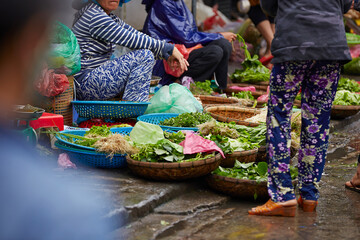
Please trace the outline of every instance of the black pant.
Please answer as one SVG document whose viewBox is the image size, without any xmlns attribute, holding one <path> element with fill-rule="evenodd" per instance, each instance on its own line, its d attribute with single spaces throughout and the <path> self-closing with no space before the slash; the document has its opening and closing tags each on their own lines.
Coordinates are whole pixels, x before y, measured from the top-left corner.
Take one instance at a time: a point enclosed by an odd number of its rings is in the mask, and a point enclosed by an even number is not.
<svg viewBox="0 0 360 240">
<path fill-rule="evenodd" d="M 195 50 L 191 52 L 189 56 L 188 61 L 190 65 L 188 69 L 182 76 L 187 76 L 192 77 L 194 81 L 198 81 L 203 82 L 211 79 L 213 73 L 215 73 L 217 82 L 220 89 L 224 89 L 227 87 L 228 65 L 229 59 L 232 51 L 232 47 L 229 41 L 225 39 L 219 39 L 211 42 L 207 45 L 200 49 Z"/>
</svg>

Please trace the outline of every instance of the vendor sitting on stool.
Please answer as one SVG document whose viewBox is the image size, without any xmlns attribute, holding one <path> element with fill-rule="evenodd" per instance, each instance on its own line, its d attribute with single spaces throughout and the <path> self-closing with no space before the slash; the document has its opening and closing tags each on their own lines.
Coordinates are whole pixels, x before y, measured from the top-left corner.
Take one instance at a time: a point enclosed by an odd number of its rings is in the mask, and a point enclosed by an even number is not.
<svg viewBox="0 0 360 240">
<path fill-rule="evenodd" d="M 111 0 L 74 0 L 73 7 L 78 10 L 75 16 L 73 27 L 73 31 L 79 43 L 81 51 L 81 71 L 75 75 L 76 81 L 76 91 L 78 100 L 105 100 L 113 98 L 117 96 L 124 90 L 123 100 L 128 101 L 136 101 L 140 102 L 148 100 L 151 76 L 154 63 L 154 57 L 167 59 L 172 67 L 176 61 L 182 70 L 187 70 L 188 63 L 180 52 L 171 44 L 158 40 L 152 38 L 132 28 L 111 12 L 117 9 L 124 2 L 128 2 L 128 0 L 119 0 L 115 1 Z M 120 45 L 136 50 L 113 60 L 110 60 L 116 45 Z"/>
<path fill-rule="evenodd" d="M 227 87 L 228 63 L 232 49 L 230 42 L 236 38 L 235 34 L 229 32 L 219 33 L 206 33 L 198 31 L 194 18 L 190 11 L 187 7 L 183 0 L 143 0 L 142 3 L 146 5 L 146 9 L 148 14 L 143 31 L 152 37 L 177 44 L 183 44 L 188 48 L 195 47 L 198 43 L 205 47 L 191 51 L 188 60 L 190 65 L 188 70 L 184 72 L 180 78 L 184 76 L 192 77 L 194 81 L 204 81 L 210 79 L 215 72 L 216 79 L 220 89 L 224 89 Z M 176 80 L 174 76 L 166 75 L 162 61 L 158 61 L 154 69 L 153 74 L 163 78 L 160 84 L 169 84 Z"/>
</svg>

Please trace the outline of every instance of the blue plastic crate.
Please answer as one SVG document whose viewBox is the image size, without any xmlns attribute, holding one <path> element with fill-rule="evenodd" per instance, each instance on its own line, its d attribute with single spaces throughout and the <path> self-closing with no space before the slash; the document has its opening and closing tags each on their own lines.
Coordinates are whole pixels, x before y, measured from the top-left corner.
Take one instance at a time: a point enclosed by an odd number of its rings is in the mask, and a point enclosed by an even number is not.
<svg viewBox="0 0 360 240">
<path fill-rule="evenodd" d="M 200 130 L 196 127 L 195 128 L 185 127 L 176 127 L 160 125 L 160 122 L 170 118 L 176 117 L 181 114 L 173 113 L 154 113 L 156 114 L 151 114 L 143 115 L 137 118 L 138 121 L 141 121 L 153 124 L 158 125 L 163 129 L 165 130 L 178 131 L 186 130 L 191 131 L 196 131 Z"/>
<path fill-rule="evenodd" d="M 59 141 L 55 141 L 55 146 L 63 151 L 69 155 L 71 161 L 75 163 L 75 164 L 84 165 L 92 167 L 107 168 L 118 168 L 127 166 L 126 159 L 126 155 L 115 154 L 112 158 L 108 156 L 109 155 L 104 153 L 100 153 L 93 151 L 80 149 L 69 146 Z"/>
<path fill-rule="evenodd" d="M 109 118 L 113 119 L 128 118 L 135 118 L 144 114 L 150 102 L 130 102 L 122 101 L 124 102 L 114 101 L 72 101 L 74 108 L 80 117 L 87 118 Z"/>
<path fill-rule="evenodd" d="M 64 137 L 65 138 L 61 138 L 59 135 L 55 135 L 56 139 L 62 143 L 70 147 L 73 147 L 79 149 L 95 151 L 95 148 L 91 147 L 83 146 L 75 144 L 69 141 Z M 111 132 L 120 134 L 125 135 L 129 135 L 133 128 L 134 127 L 125 127 L 123 128 L 113 128 L 112 127 Z M 65 130 L 60 132 L 61 133 L 65 133 L 80 136 L 84 136 L 87 130 Z"/>
</svg>

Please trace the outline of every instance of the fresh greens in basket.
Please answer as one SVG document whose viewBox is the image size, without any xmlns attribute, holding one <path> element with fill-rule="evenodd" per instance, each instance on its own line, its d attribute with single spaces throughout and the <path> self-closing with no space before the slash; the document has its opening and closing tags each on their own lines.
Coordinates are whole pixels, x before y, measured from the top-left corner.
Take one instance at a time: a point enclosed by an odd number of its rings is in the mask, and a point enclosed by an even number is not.
<svg viewBox="0 0 360 240">
<path fill-rule="evenodd" d="M 160 125 L 166 126 L 179 127 L 191 127 L 193 128 L 200 124 L 204 123 L 213 119 L 209 114 L 205 113 L 201 113 L 195 112 L 197 113 L 185 113 L 181 114 L 176 117 L 170 118 L 160 122 Z"/>
<path fill-rule="evenodd" d="M 176 162 L 183 162 L 196 161 L 214 157 L 215 155 L 214 153 L 208 154 L 201 153 L 189 155 L 183 155 L 183 147 L 175 143 L 174 143 L 167 139 L 159 140 L 156 144 L 150 144 L 139 146 L 140 151 L 138 153 L 131 155 L 132 159 L 139 161 L 146 162 L 167 162 L 171 163 Z"/>
<path fill-rule="evenodd" d="M 343 90 L 339 90 L 341 91 L 337 91 L 336 94 L 333 104 L 336 105 L 352 106 L 353 105 L 360 105 L 360 94 L 349 92 L 351 91 Z"/>
<path fill-rule="evenodd" d="M 240 91 L 242 92 L 234 93 L 233 91 L 232 96 L 237 98 L 240 99 L 246 99 L 254 101 L 255 99 L 251 92 L 249 91 Z"/>
<path fill-rule="evenodd" d="M 224 168 L 220 167 L 211 173 L 221 176 L 239 179 L 252 180 L 254 180 L 258 182 L 265 182 L 267 181 L 268 173 L 268 164 L 265 162 L 260 162 L 257 164 L 252 162 L 250 163 L 241 163 L 237 160 L 233 168 Z M 296 179 L 298 175 L 298 173 L 297 168 L 290 166 L 290 172 L 292 179 Z"/>
<path fill-rule="evenodd" d="M 211 81 L 207 80 L 204 82 L 196 82 L 191 84 L 190 87 L 190 91 L 191 91 L 193 95 L 211 95 L 213 93 L 213 89 L 211 87 Z"/>
<path fill-rule="evenodd" d="M 240 65 L 242 65 L 242 69 L 236 69 L 234 73 L 232 74 L 231 79 L 240 81 L 241 82 L 255 82 L 268 81 L 270 78 L 270 70 L 263 65 L 262 64 L 258 59 L 258 55 L 251 56 L 247 48 L 247 46 L 244 39 L 239 35 L 237 37 L 245 52 L 245 59 L 243 63 Z"/>
<path fill-rule="evenodd" d="M 351 92 L 360 92 L 360 84 L 354 80 L 347 78 L 343 78 L 342 76 L 339 81 L 337 90 L 347 90 Z"/>
</svg>

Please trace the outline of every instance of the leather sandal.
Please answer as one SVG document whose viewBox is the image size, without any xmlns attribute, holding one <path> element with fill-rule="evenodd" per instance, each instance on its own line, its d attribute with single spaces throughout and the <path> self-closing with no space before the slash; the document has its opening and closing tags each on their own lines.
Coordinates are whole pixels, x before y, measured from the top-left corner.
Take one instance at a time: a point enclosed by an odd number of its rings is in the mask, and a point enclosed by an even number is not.
<svg viewBox="0 0 360 240">
<path fill-rule="evenodd" d="M 304 212 L 312 212 L 316 211 L 316 208 L 318 204 L 318 201 L 312 200 L 303 200 L 301 196 L 300 196 L 298 200 L 297 199 L 299 207 L 302 208 Z"/>
<path fill-rule="evenodd" d="M 348 182 L 352 185 L 350 186 L 349 187 L 346 183 L 345 185 L 345 189 L 346 188 L 353 191 L 360 193 L 360 185 L 355 185 L 352 181 Z"/>
<path fill-rule="evenodd" d="M 294 217 L 296 212 L 296 205 L 294 206 L 284 206 L 278 203 L 273 202 L 270 198 L 264 205 L 262 205 L 250 210 L 247 212 L 251 215 L 273 216 L 275 216 Z"/>
</svg>

